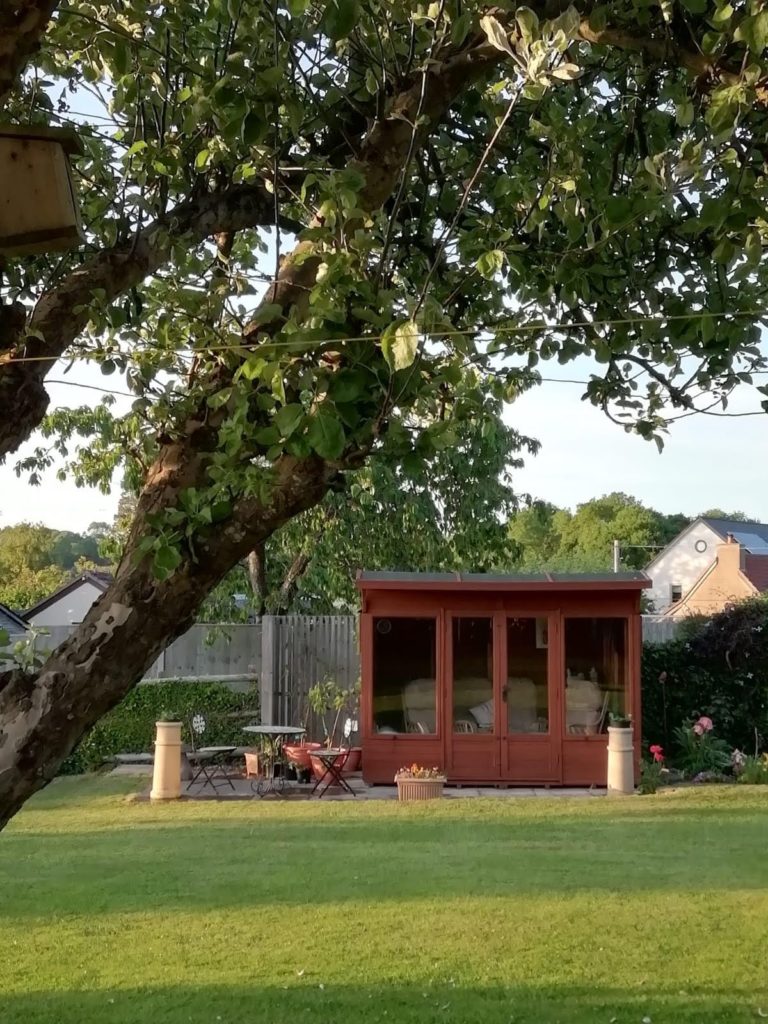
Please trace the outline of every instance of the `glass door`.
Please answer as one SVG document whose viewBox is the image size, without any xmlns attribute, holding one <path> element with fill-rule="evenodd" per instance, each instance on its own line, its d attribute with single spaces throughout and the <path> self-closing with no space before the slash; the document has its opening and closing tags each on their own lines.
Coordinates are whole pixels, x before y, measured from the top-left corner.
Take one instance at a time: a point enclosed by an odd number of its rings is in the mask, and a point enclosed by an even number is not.
<svg viewBox="0 0 768 1024">
<path fill-rule="evenodd" d="M 457 781 L 493 782 L 501 777 L 501 770 L 497 660 L 498 652 L 494 640 L 494 615 L 455 615 L 449 617 L 450 636 L 448 665 L 449 687 L 447 734 L 449 745 L 449 775 Z"/>
<path fill-rule="evenodd" d="M 551 782 L 559 779 L 559 737 L 553 726 L 553 717 L 557 704 L 553 687 L 550 652 L 556 648 L 556 625 L 547 615 L 518 615 L 505 617 L 502 627 L 503 666 L 502 697 L 504 708 L 502 730 L 503 777 L 510 782 Z"/>
</svg>

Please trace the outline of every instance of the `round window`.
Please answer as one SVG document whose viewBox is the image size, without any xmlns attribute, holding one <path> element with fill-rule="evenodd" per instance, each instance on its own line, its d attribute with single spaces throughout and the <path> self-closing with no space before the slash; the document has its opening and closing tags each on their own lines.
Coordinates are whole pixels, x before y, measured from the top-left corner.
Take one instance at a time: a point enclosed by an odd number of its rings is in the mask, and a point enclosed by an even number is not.
<svg viewBox="0 0 768 1024">
<path fill-rule="evenodd" d="M 699 553 L 704 553 L 707 549 L 707 543 L 704 539 L 700 539 L 695 542 L 695 550 Z"/>
<path fill-rule="evenodd" d="M 381 619 L 377 622 L 376 627 L 377 631 L 382 635 L 386 635 L 390 633 L 392 628 L 391 620 L 385 619 Z"/>
</svg>

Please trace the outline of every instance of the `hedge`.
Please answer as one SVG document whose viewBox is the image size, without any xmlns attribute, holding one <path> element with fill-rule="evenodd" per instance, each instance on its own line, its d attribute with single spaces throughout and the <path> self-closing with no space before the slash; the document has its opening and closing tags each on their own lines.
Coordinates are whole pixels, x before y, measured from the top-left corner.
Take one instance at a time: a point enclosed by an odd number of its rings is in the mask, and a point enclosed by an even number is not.
<svg viewBox="0 0 768 1024">
<path fill-rule="evenodd" d="M 705 714 L 713 720 L 715 734 L 747 753 L 765 748 L 768 737 L 768 600 L 756 597 L 733 606 L 707 620 L 692 620 L 683 626 L 678 637 L 663 644 L 645 644 L 643 654 L 642 681 L 643 709 L 643 735 L 645 743 L 659 743 L 672 752 L 674 729 L 684 722 Z"/>
<path fill-rule="evenodd" d="M 224 716 L 231 712 L 258 709 L 258 691 L 235 692 L 220 682 L 174 681 L 170 682 L 141 684 L 129 693 L 126 698 L 93 727 L 62 766 L 62 774 L 75 774 L 101 767 L 106 759 L 118 754 L 152 752 L 156 721 L 161 715 L 171 713 L 184 723 L 183 736 L 188 741 L 188 721 L 194 712 L 200 712 L 208 719 L 205 744 L 232 743 L 243 746 L 242 719 L 229 719 Z"/>
</svg>

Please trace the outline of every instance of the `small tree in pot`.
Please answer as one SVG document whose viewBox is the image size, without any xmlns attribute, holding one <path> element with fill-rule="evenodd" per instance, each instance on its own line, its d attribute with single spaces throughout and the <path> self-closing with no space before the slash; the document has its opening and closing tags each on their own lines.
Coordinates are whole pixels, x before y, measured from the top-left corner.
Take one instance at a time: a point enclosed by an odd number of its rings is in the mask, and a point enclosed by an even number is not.
<svg viewBox="0 0 768 1024">
<path fill-rule="evenodd" d="M 340 743 L 344 734 L 344 724 L 347 719 L 356 718 L 359 701 L 361 685 L 359 680 L 350 688 L 343 688 L 334 680 L 326 678 L 310 689 L 308 696 L 310 708 L 321 717 L 326 748 L 332 749 Z M 346 758 L 345 773 L 358 770 L 362 751 L 353 747 Z M 312 764 L 316 776 L 324 773 L 325 769 L 321 762 L 313 759 Z"/>
</svg>

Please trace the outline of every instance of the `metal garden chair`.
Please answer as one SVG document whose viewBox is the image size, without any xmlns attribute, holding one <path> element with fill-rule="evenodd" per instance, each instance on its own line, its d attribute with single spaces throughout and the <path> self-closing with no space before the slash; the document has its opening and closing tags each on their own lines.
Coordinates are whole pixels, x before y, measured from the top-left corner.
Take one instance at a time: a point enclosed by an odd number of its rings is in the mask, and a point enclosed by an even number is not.
<svg viewBox="0 0 768 1024">
<path fill-rule="evenodd" d="M 192 777 L 187 786 L 187 790 L 202 780 L 201 790 L 209 786 L 215 791 L 227 785 L 234 791 L 235 787 L 227 771 L 227 763 L 232 757 L 236 749 L 234 745 L 205 746 L 199 745 L 209 728 L 209 724 L 203 713 L 195 712 L 189 720 L 189 730 L 191 749 L 185 753 L 193 769 Z"/>
</svg>

